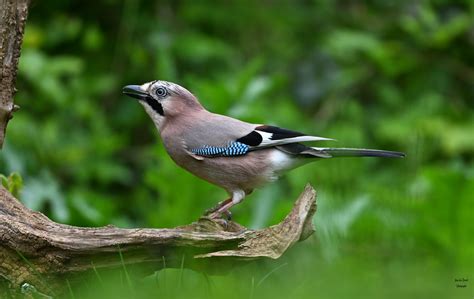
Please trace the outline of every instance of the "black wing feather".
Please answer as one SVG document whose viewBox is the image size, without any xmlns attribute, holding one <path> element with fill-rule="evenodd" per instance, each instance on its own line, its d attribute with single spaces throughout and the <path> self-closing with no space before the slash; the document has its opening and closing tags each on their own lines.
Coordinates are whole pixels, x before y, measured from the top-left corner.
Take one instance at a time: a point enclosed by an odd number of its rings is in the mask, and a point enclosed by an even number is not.
<svg viewBox="0 0 474 299">
<path fill-rule="evenodd" d="M 257 130 L 273 134 L 271 138 L 269 139 L 274 140 L 278 140 L 282 139 L 291 138 L 302 136 L 305 136 L 306 134 L 278 127 L 274 126 L 264 125 L 263 126 L 259 126 L 254 129 Z"/>
<path fill-rule="evenodd" d="M 252 132 L 236 140 L 238 142 L 240 142 L 246 144 L 250 146 L 256 146 L 260 145 L 263 140 L 262 136 L 257 132 L 256 131 L 252 131 Z"/>
<path fill-rule="evenodd" d="M 313 141 L 332 140 L 332 139 L 314 136 L 310 136 L 302 133 L 278 127 L 265 125 L 255 127 L 253 131 L 246 135 L 236 140 L 236 141 L 247 145 L 251 147 L 250 151 L 251 150 L 255 150 L 258 148 L 264 148 L 279 145 L 292 143 Z"/>
</svg>

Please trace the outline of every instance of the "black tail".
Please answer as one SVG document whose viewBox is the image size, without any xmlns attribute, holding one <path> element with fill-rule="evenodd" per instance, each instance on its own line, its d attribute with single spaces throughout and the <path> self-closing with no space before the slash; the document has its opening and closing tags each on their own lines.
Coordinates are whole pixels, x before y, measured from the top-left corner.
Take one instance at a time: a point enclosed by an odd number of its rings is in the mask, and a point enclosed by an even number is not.
<svg viewBox="0 0 474 299">
<path fill-rule="evenodd" d="M 370 149 L 346 148 L 329 148 L 311 147 L 298 143 L 293 143 L 277 146 L 275 147 L 288 154 L 312 158 L 316 157 L 319 158 L 344 157 L 382 157 L 397 158 L 401 158 L 405 157 L 405 154 L 401 152 L 390 151 Z"/>
<path fill-rule="evenodd" d="M 380 157 L 397 158 L 401 158 L 405 157 L 405 153 L 399 152 L 382 150 L 368 149 L 346 148 L 317 148 L 313 147 L 315 150 L 324 152 L 328 154 L 332 157 Z"/>
</svg>

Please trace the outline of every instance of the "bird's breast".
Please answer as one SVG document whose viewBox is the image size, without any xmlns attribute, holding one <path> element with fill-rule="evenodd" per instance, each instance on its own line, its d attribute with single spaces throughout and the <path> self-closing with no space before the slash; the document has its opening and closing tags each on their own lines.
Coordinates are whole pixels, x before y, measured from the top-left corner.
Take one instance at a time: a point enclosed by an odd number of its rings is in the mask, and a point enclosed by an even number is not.
<svg viewBox="0 0 474 299">
<path fill-rule="evenodd" d="M 182 142 L 171 141 L 164 139 L 164 144 L 168 153 L 175 163 L 193 174 L 209 182 L 219 186 L 229 191 L 237 189 L 241 189 L 249 192 L 255 188 L 276 179 L 276 173 L 273 166 L 276 161 L 280 168 L 282 161 L 276 156 L 272 158 L 274 149 L 267 149 L 251 152 L 243 156 L 231 157 L 200 157 L 197 159 L 191 155 Z"/>
</svg>

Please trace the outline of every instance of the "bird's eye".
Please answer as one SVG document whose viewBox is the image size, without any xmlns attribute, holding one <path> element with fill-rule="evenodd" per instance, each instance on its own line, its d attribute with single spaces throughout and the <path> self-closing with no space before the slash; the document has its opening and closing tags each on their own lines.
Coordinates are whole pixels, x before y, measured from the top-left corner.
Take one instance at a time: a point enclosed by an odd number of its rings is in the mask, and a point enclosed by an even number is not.
<svg viewBox="0 0 474 299">
<path fill-rule="evenodd" d="M 165 97 L 167 95 L 167 91 L 164 87 L 161 87 L 157 88 L 155 92 L 158 97 Z"/>
</svg>

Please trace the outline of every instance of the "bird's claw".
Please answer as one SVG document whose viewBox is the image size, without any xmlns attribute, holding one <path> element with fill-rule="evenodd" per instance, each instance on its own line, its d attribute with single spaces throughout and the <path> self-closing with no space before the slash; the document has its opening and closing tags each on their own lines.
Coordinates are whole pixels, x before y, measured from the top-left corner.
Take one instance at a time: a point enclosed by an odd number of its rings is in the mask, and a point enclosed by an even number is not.
<svg viewBox="0 0 474 299">
<path fill-rule="evenodd" d="M 205 212 L 208 214 L 204 214 L 210 218 L 210 219 L 217 220 L 222 220 L 231 221 L 232 219 L 232 214 L 229 210 L 221 211 L 223 212 L 216 211 L 212 211 L 209 213 L 207 213 L 209 210 Z"/>
<path fill-rule="evenodd" d="M 216 223 L 224 229 L 222 230 L 227 230 L 229 226 L 229 225 L 228 221 L 222 218 L 215 218 L 217 219 L 212 219 L 212 221 Z"/>
</svg>

